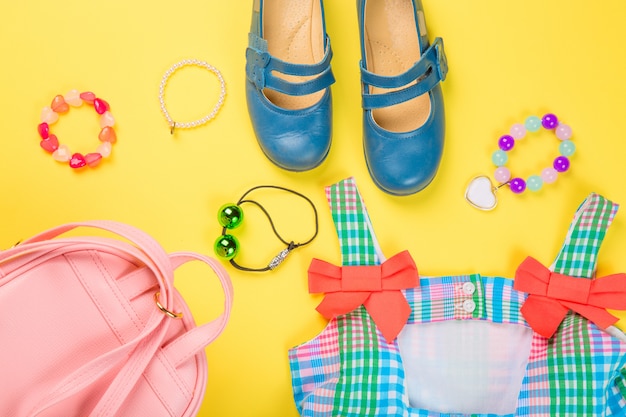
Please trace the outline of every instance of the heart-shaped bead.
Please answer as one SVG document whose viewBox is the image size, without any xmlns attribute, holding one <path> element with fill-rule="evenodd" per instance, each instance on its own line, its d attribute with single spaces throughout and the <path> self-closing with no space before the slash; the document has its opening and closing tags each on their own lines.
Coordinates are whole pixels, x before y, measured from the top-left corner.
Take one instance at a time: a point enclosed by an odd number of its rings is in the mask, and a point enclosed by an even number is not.
<svg viewBox="0 0 626 417">
<path fill-rule="evenodd" d="M 101 131 L 98 136 L 99 140 L 103 142 L 106 142 L 115 143 L 117 139 L 116 134 L 113 128 L 109 126 L 105 126 Z"/>
<path fill-rule="evenodd" d="M 58 113 L 65 113 L 69 111 L 69 106 L 65 101 L 64 97 L 62 95 L 58 95 L 53 98 L 50 108 L 55 112 Z"/>
<path fill-rule="evenodd" d="M 55 160 L 59 162 L 66 162 L 70 160 L 70 150 L 68 146 L 63 144 L 61 144 L 53 153 L 52 155 Z"/>
<path fill-rule="evenodd" d="M 49 107 L 44 107 L 42 110 L 40 120 L 41 118 L 41 122 L 47 123 L 49 125 L 53 124 L 58 120 L 59 116 L 59 114 L 54 111 Z"/>
<path fill-rule="evenodd" d="M 70 91 L 66 94 L 64 96 L 65 101 L 72 106 L 77 107 L 81 106 L 83 102 L 83 101 L 80 97 L 80 93 L 79 91 L 74 89 Z"/>
<path fill-rule="evenodd" d="M 48 123 L 43 122 L 38 125 L 38 132 L 41 138 L 43 139 L 47 139 L 49 135 L 49 127 Z"/>
<path fill-rule="evenodd" d="M 80 168 L 86 166 L 87 163 L 84 156 L 82 154 L 78 153 L 74 153 L 71 158 L 69 162 L 70 167 L 73 168 Z"/>
<path fill-rule="evenodd" d="M 94 93 L 90 92 L 84 92 L 79 95 L 79 96 L 83 101 L 89 104 L 93 104 L 94 101 L 96 97 Z"/>
<path fill-rule="evenodd" d="M 50 153 L 52 153 L 58 149 L 59 147 L 59 142 L 56 136 L 57 135 L 51 134 L 45 139 L 41 140 L 40 145 L 43 149 Z"/>
<path fill-rule="evenodd" d="M 496 190 L 493 186 L 489 177 L 485 176 L 478 176 L 471 181 L 467 188 L 465 196 L 466 200 L 474 207 L 486 211 L 494 209 L 497 204 L 497 199 L 495 194 Z"/>
<path fill-rule="evenodd" d="M 109 142 L 102 142 L 97 148 L 97 152 L 103 156 L 101 157 L 106 157 L 110 156 L 112 149 L 112 144 Z"/>
<path fill-rule="evenodd" d="M 99 153 L 89 153 L 84 156 L 84 158 L 86 162 L 90 167 L 94 167 L 98 165 L 102 159 L 102 155 Z"/>
<path fill-rule="evenodd" d="M 101 99 L 97 98 L 95 98 L 93 104 L 96 112 L 101 115 L 105 112 L 107 111 L 107 105 L 105 101 Z"/>
<path fill-rule="evenodd" d="M 114 126 L 115 122 L 115 120 L 111 113 L 109 111 L 105 111 L 101 116 L 100 121 L 100 127 L 103 128 L 108 126 L 110 127 Z"/>
</svg>

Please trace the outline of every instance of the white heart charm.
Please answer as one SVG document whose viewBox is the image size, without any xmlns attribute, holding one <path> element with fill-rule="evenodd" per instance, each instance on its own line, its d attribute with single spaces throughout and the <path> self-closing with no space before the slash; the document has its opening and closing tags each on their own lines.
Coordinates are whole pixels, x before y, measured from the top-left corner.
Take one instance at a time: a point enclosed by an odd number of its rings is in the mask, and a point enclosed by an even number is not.
<svg viewBox="0 0 626 417">
<path fill-rule="evenodd" d="M 495 193 L 497 189 L 493 186 L 489 177 L 485 176 L 477 176 L 469 184 L 466 190 L 465 199 L 474 207 L 486 211 L 494 209 L 497 204 L 497 199 Z"/>
</svg>

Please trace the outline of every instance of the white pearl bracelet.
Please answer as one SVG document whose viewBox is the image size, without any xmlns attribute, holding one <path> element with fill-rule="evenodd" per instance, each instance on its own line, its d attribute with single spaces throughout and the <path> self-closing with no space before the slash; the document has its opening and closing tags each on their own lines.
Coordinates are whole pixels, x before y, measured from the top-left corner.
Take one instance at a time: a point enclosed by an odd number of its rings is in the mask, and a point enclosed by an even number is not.
<svg viewBox="0 0 626 417">
<path fill-rule="evenodd" d="M 219 70 L 213 66 L 204 61 L 193 59 L 185 59 L 175 64 L 166 71 L 160 84 L 159 93 L 159 99 L 162 112 L 170 127 L 170 133 L 173 134 L 175 129 L 188 129 L 203 125 L 214 118 L 223 105 L 226 94 L 226 89 L 225 82 Z M 177 122 L 172 119 L 166 107 L 164 99 L 164 94 L 165 88 L 169 79 L 176 71 L 186 66 L 198 66 L 206 69 L 216 75 L 220 83 L 220 97 L 210 113 L 200 119 L 189 122 Z"/>
</svg>

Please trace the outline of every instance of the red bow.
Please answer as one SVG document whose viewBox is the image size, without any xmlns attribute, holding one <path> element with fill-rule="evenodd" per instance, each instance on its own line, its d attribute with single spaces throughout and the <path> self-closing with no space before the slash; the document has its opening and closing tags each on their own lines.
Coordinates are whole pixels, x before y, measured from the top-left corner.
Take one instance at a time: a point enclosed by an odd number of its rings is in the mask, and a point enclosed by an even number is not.
<svg viewBox="0 0 626 417">
<path fill-rule="evenodd" d="M 404 251 L 388 259 L 380 265 L 364 266 L 347 266 L 339 267 L 318 259 L 313 259 L 308 271 L 310 293 L 327 293 L 316 309 L 328 319 L 351 312 L 360 305 L 364 305 L 380 331 L 388 342 L 393 341 L 406 323 L 411 313 L 411 308 L 400 289 L 414 288 L 419 285 L 419 278 L 416 266 L 408 251 Z"/>
<path fill-rule="evenodd" d="M 626 309 L 626 274 L 615 274 L 597 279 L 578 278 L 552 272 L 532 257 L 527 257 L 517 269 L 515 277 L 514 289 L 530 294 L 520 310 L 532 328 L 538 333 L 547 338 L 552 336 L 568 312 L 571 310 L 583 316 L 603 329 L 607 328 L 617 322 L 618 318 L 606 311 L 607 308 L 621 310 Z"/>
</svg>

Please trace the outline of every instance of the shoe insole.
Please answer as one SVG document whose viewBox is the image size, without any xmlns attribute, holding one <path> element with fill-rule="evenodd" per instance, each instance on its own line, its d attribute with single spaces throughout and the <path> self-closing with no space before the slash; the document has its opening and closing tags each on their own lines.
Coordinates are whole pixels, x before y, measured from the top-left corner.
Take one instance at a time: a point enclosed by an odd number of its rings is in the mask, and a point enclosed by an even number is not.
<svg viewBox="0 0 626 417">
<path fill-rule="evenodd" d="M 420 58 L 420 53 L 415 14 L 412 0 L 368 0 L 366 4 L 364 27 L 364 35 L 367 69 L 375 74 L 385 76 L 394 76 L 403 73 L 413 66 Z M 373 110 L 373 117 L 377 124 L 384 129 L 395 132 L 405 132 L 414 130 L 422 126 L 430 114 L 430 101 L 428 92 L 408 101 L 395 105 Z M 396 90 L 370 87 L 373 94 L 379 94 Z"/>
<path fill-rule="evenodd" d="M 263 0 L 263 37 L 268 43 L 268 50 L 271 55 L 289 63 L 300 64 L 314 64 L 320 62 L 324 56 L 324 41 L 322 15 L 320 0 Z M 325 91 L 321 91 L 303 96 L 293 96 L 281 93 L 268 88 L 263 91 L 267 98 L 278 107 L 289 109 L 299 109 L 311 106 L 320 100 Z M 272 74 L 291 82 L 302 82 L 315 77 L 294 76 L 275 72 Z"/>
</svg>

